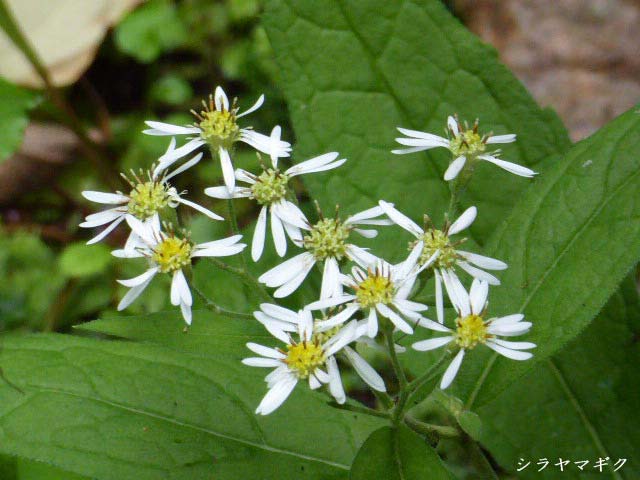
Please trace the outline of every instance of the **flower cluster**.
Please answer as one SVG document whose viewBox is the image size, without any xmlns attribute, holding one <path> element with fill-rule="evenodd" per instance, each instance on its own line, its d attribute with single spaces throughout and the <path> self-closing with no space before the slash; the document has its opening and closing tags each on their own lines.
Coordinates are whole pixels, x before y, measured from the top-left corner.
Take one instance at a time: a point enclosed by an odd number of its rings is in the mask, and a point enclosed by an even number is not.
<svg viewBox="0 0 640 480">
<path fill-rule="evenodd" d="M 445 390 L 456 376 L 464 357 L 481 344 L 514 361 L 530 359 L 534 343 L 509 341 L 502 338 L 526 334 L 532 326 L 518 313 L 500 317 L 487 316 L 489 285 L 500 285 L 499 279 L 490 272 L 508 268 L 505 262 L 459 248 L 466 239 L 457 237 L 475 221 L 479 210 L 471 205 L 452 221 L 444 214 L 444 223 L 437 227 L 427 214 L 422 227 L 384 199 L 364 210 L 344 217 L 337 208 L 334 217 L 325 216 L 317 205 L 317 218 L 310 219 L 298 205 L 292 178 L 338 168 L 346 162 L 337 152 L 326 153 L 285 168 L 279 167 L 279 158 L 290 156 L 291 146 L 281 139 L 281 129 L 277 125 L 268 136 L 238 125 L 237 120 L 261 107 L 264 97 L 241 114 L 235 99 L 232 104 L 219 86 L 200 112 L 193 112 L 197 121 L 188 127 L 148 121 L 147 135 L 189 135 L 188 141 L 177 149 L 173 137 L 166 152 L 149 171 L 131 175 L 129 193 L 82 192 L 87 199 L 112 207 L 88 216 L 82 227 L 108 226 L 88 243 L 101 240 L 123 222 L 132 230 L 123 248 L 112 253 L 121 258 L 145 257 L 149 265 L 144 274 L 119 282 L 130 289 L 117 307 L 122 310 L 134 301 L 157 274 L 166 273 L 172 277 L 170 303 L 179 307 L 186 322 L 191 323 L 192 297 L 188 280 L 192 262 L 196 257 L 221 257 L 238 254 L 245 248 L 240 234 L 200 244 L 191 241 L 188 233 L 162 221 L 164 213 L 184 204 L 218 221 L 223 218 L 184 197 L 169 181 L 201 160 L 201 152 L 171 172 L 167 169 L 205 144 L 220 161 L 224 185 L 206 188 L 206 196 L 227 200 L 245 199 L 256 203 L 259 213 L 251 242 L 251 258 L 257 263 L 264 253 L 268 224 L 277 256 L 285 257 L 290 244 L 299 252 L 252 280 L 274 290 L 273 299 L 287 297 L 297 290 L 317 265 L 322 278 L 317 300 L 294 311 L 271 302 L 263 303 L 253 315 L 280 344 L 277 348 L 249 342 L 246 346 L 258 356 L 243 359 L 246 366 L 274 368 L 265 378 L 269 390 L 255 411 L 266 416 L 283 403 L 301 379 L 313 390 L 325 386 L 338 404 L 346 402 L 338 363 L 349 364 L 368 386 L 378 392 L 387 392 L 384 380 L 356 350 L 359 343 L 380 349 L 383 336 L 394 357 L 406 349 L 395 343 L 394 331 L 411 336 L 418 326 L 443 335 L 412 342 L 413 349 L 423 352 L 445 346 L 451 359 L 439 386 Z M 479 159 L 526 178 L 536 174 L 528 168 L 499 159 L 499 151 L 488 152 L 489 145 L 515 142 L 516 135 L 480 134 L 477 120 L 471 128 L 454 117 L 447 118 L 447 137 L 399 128 L 408 137 L 396 139 L 408 149 L 391 151 L 400 155 L 443 146 L 451 152 L 451 161 L 443 178 L 448 181 L 455 180 L 452 191 L 469 180 Z M 393 264 L 359 245 L 359 238 L 376 238 L 380 227 L 400 226 L 412 236 L 398 251 L 406 252 L 402 261 Z M 271 162 L 256 173 L 232 166 L 234 143 L 242 142 L 269 156 Z M 435 320 L 423 316 L 429 306 L 416 300 L 421 286 L 432 281 L 435 292 Z M 445 319 L 445 292 L 455 312 L 455 318 Z M 458 274 L 471 277 L 470 289 L 465 288 Z"/>
</svg>

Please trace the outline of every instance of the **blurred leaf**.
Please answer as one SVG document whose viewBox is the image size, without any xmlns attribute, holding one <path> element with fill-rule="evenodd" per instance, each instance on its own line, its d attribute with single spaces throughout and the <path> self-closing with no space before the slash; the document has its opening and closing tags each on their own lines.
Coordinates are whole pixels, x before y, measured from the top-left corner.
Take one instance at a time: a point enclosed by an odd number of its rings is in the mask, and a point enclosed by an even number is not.
<svg viewBox="0 0 640 480">
<path fill-rule="evenodd" d="M 174 4 L 168 0 L 150 0 L 128 15 L 117 27 L 115 33 L 115 43 L 121 51 L 130 55 L 143 63 L 150 63 L 156 60 L 160 55 L 184 44 L 188 36 L 188 32 L 181 20 Z"/>
<path fill-rule="evenodd" d="M 327 211 L 339 203 L 345 214 L 371 207 L 381 198 L 390 201 L 414 219 L 420 219 L 427 211 L 439 224 L 449 203 L 449 187 L 442 177 L 451 155 L 443 149 L 403 156 L 392 155 L 389 151 L 396 147 L 397 126 L 437 133 L 444 132 L 447 116 L 455 113 L 471 121 L 480 115 L 482 131 L 498 133 L 517 133 L 519 142 L 504 147 L 504 158 L 532 167 L 548 155 L 562 152 L 570 145 L 566 132 L 554 112 L 540 109 L 518 80 L 497 60 L 495 49 L 483 44 L 454 18 L 439 1 L 431 0 L 368 0 L 359 2 L 325 1 L 320 9 L 305 0 L 268 0 L 263 23 L 276 54 L 281 81 L 297 137 L 296 160 L 336 150 L 350 160 L 340 169 L 304 178 L 310 192 Z M 530 182 L 487 164 L 478 168 L 462 203 L 478 205 L 479 215 L 471 230 L 472 238 L 485 241 Z M 376 243 L 378 254 L 390 255 L 410 239 L 401 229 L 387 228 Z"/>
<path fill-rule="evenodd" d="M 39 0 L 6 0 L 7 5 L 21 30 L 47 70 L 53 83 L 58 86 L 65 86 L 75 82 L 90 65 L 107 30 L 116 23 L 121 16 L 141 1 L 138 0 L 57 0 L 53 3 Z M 0 25 L 6 33 L 0 32 L 0 75 L 18 84 L 29 87 L 44 87 L 42 81 L 20 50 L 14 43 L 17 39 L 16 32 L 8 28 L 7 19 L 0 14 Z"/>
<path fill-rule="evenodd" d="M 413 480 L 424 479 L 435 480 L 452 478 L 435 451 L 427 444 L 425 440 L 403 425 L 400 425 L 396 428 L 385 426 L 372 433 L 358 452 L 351 469 L 350 480 L 369 480 L 374 479 L 397 480 Z"/>
<path fill-rule="evenodd" d="M 258 0 L 227 0 L 227 5 L 230 17 L 234 22 L 238 22 L 254 18 L 257 16 L 260 10 L 260 4 Z"/>
<path fill-rule="evenodd" d="M 529 459 L 549 458 L 557 462 L 559 457 L 574 460 L 590 460 L 589 475 L 571 464 L 562 474 L 562 478 L 600 478 L 603 474 L 610 478 L 640 478 L 640 459 L 637 454 L 640 443 L 640 373 L 637 367 L 640 362 L 640 350 L 637 339 L 640 328 L 640 305 L 635 280 L 631 276 L 609 301 L 603 310 L 587 329 L 554 358 L 540 363 L 530 372 L 494 399 L 477 410 L 483 421 L 482 442 L 505 469 L 512 471 L 520 458 Z M 600 458 L 610 457 L 610 466 L 620 458 L 627 458 L 627 463 L 614 476 L 606 466 L 602 475 L 592 465 Z M 524 470 L 518 474 L 518 478 L 559 478 L 558 468 L 549 466 L 547 471 L 537 473 L 537 468 Z"/>
<path fill-rule="evenodd" d="M 158 79 L 151 87 L 150 92 L 151 99 L 157 102 L 172 105 L 180 105 L 189 101 L 193 96 L 193 91 L 189 83 L 183 78 L 175 74 L 167 74 Z"/>
<path fill-rule="evenodd" d="M 478 407 L 489 401 L 515 380 L 534 367 L 536 363 L 547 359 L 583 330 L 596 315 L 640 256 L 640 196 L 640 158 L 636 153 L 640 148 L 640 119 L 636 107 L 608 124 L 591 137 L 577 144 L 527 191 L 496 235 L 488 250 L 491 256 L 499 258 L 510 256 L 510 267 L 502 275 L 503 285 L 491 293 L 489 312 L 494 317 L 522 311 L 534 325 L 526 339 L 538 345 L 531 360 L 518 362 L 498 356 L 488 349 L 477 349 L 467 356 L 454 385 L 461 398 L 467 399 L 467 405 Z"/>
<path fill-rule="evenodd" d="M 0 78 L 0 118 L 2 118 L 2 129 L 0 129 L 0 163 L 5 160 L 18 149 L 22 141 L 23 135 L 29 119 L 27 114 L 29 110 L 35 106 L 39 99 L 39 95 L 33 93 L 18 87 Z"/>
<path fill-rule="evenodd" d="M 62 469 L 103 480 L 156 480 L 160 478 L 195 480 L 253 478 L 268 479 L 345 479 L 357 449 L 370 432 L 381 425 L 382 420 L 327 407 L 326 398 L 301 384 L 279 411 L 266 417 L 255 416 L 254 410 L 266 390 L 264 370 L 245 366 L 234 360 L 177 353 L 166 348 L 123 342 L 98 341 L 58 335 L 39 335 L 25 337 L 5 336 L 0 347 L 0 363 L 7 379 L 23 390 L 24 394 L 0 380 L 0 451 L 50 463 Z M 248 335 L 213 337 L 210 344 L 212 353 L 228 344 L 241 345 L 254 337 Z M 219 323 L 228 321 L 211 315 L 209 321 Z"/>
<path fill-rule="evenodd" d="M 65 275 L 71 277 L 86 277 L 95 275 L 104 272 L 112 263 L 111 249 L 107 245 L 100 243 L 93 245 L 88 245 L 84 242 L 75 242 L 67 246 L 62 252 L 58 260 L 60 272 Z"/>
</svg>

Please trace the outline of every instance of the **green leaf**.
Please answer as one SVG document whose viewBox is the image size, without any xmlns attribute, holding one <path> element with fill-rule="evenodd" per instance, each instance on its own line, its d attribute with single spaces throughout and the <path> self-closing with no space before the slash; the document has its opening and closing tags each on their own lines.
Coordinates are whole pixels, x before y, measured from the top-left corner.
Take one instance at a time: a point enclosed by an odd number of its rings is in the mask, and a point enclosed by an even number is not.
<svg viewBox="0 0 640 480">
<path fill-rule="evenodd" d="M 461 398 L 468 398 L 467 405 L 481 406 L 503 390 L 507 385 L 553 354 L 583 330 L 602 308 L 623 278 L 640 257 L 640 196 L 640 157 L 636 154 L 640 148 L 640 117 L 635 108 L 613 121 L 591 137 L 575 145 L 566 156 L 540 178 L 534 188 L 527 191 L 488 249 L 491 256 L 508 259 L 509 267 L 502 276 L 502 287 L 491 290 L 489 312 L 492 317 L 521 312 L 534 324 L 526 339 L 538 344 L 532 360 L 517 362 L 494 354 L 488 349 L 476 349 L 468 355 L 455 383 Z"/>
<path fill-rule="evenodd" d="M 433 480 L 452 478 L 435 451 L 427 444 L 425 440 L 401 424 L 396 428 L 385 426 L 373 432 L 360 449 L 353 463 L 351 470 L 350 480 L 369 480 L 373 479 L 398 480 L 428 479 Z"/>
<path fill-rule="evenodd" d="M 175 5 L 167 0 L 150 0 L 127 16 L 117 27 L 115 33 L 115 43 L 121 51 L 130 55 L 143 63 L 150 63 L 157 59 L 160 55 L 184 44 L 188 37 L 188 31 L 178 15 Z"/>
<path fill-rule="evenodd" d="M 562 152 L 570 145 L 566 132 L 553 112 L 541 110 L 519 82 L 497 59 L 494 49 L 482 43 L 470 33 L 437 0 L 367 0 L 356 2 L 329 0 L 320 9 L 305 0 L 268 0 L 263 23 L 276 53 L 283 88 L 296 133 L 296 161 L 329 151 L 338 151 L 350 160 L 338 170 L 304 177 L 310 193 L 330 212 L 337 202 L 346 213 L 370 207 L 382 199 L 394 202 L 404 212 L 417 220 L 427 212 L 440 223 L 449 201 L 449 188 L 442 178 L 451 154 L 443 149 L 403 156 L 392 155 L 398 126 L 435 133 L 443 133 L 448 115 L 455 113 L 470 121 L 480 116 L 482 129 L 496 133 L 517 133 L 519 142 L 504 147 L 504 158 L 518 163 L 533 166 L 549 155 Z M 471 233 L 474 238 L 485 240 L 529 182 L 489 165 L 480 165 L 463 203 L 478 205 L 479 214 Z M 397 228 L 387 228 L 375 243 L 387 255 L 409 239 Z"/>
<path fill-rule="evenodd" d="M 71 277 L 86 277 L 98 274 L 104 272 L 112 262 L 113 258 L 110 253 L 111 249 L 105 244 L 88 245 L 84 242 L 77 242 L 69 245 L 64 249 L 59 258 L 59 270 L 65 275 Z"/>
<path fill-rule="evenodd" d="M 181 105 L 189 101 L 193 96 L 193 90 L 188 82 L 183 78 L 178 75 L 170 73 L 163 76 L 156 81 L 151 87 L 149 94 L 152 100 L 170 105 Z"/>
<path fill-rule="evenodd" d="M 39 95 L 24 89 L 18 87 L 0 78 L 0 118 L 2 118 L 2 129 L 0 129 L 0 163 L 17 150 L 21 143 L 25 129 L 28 123 L 28 111 L 36 105 L 39 100 Z"/>
<path fill-rule="evenodd" d="M 610 465 L 625 457 L 628 462 L 614 475 L 606 466 L 603 474 L 605 478 L 640 478 L 640 460 L 637 455 L 640 442 L 640 376 L 637 367 L 640 362 L 637 333 L 640 328 L 640 304 L 634 280 L 629 277 L 621 290 L 614 295 L 600 314 L 586 330 L 554 358 L 540 363 L 528 374 L 478 410 L 483 422 L 482 442 L 505 469 L 514 471 L 519 459 L 534 460 L 547 457 L 557 464 L 558 458 L 591 461 L 585 470 L 597 474 L 592 464 L 600 458 L 610 457 Z M 560 474 L 557 466 L 550 466 L 542 472 L 532 465 L 518 474 L 518 478 L 559 478 Z M 562 478 L 586 478 L 573 464 L 562 474 Z"/>
<path fill-rule="evenodd" d="M 329 408 L 326 398 L 301 385 L 278 411 L 267 417 L 256 416 L 253 411 L 266 391 L 264 370 L 245 366 L 226 357 L 215 358 L 216 342 L 222 351 L 226 342 L 243 344 L 254 336 L 216 337 L 209 342 L 210 356 L 186 354 L 161 347 L 124 342 L 107 342 L 60 335 L 37 335 L 24 337 L 5 337 L 0 347 L 0 364 L 9 383 L 0 380 L 0 452 L 51 464 L 62 469 L 101 480 L 132 478 L 142 480 L 163 478 L 196 480 L 249 478 L 272 479 L 344 479 L 357 450 L 368 434 L 382 424 L 380 419 Z M 211 322 L 222 323 L 222 319 L 209 318 Z"/>
<path fill-rule="evenodd" d="M 78 475 L 52 466 L 44 463 L 36 462 L 22 458 L 18 458 L 16 462 L 17 466 L 17 475 L 16 480 L 89 480 L 88 477 Z"/>
</svg>

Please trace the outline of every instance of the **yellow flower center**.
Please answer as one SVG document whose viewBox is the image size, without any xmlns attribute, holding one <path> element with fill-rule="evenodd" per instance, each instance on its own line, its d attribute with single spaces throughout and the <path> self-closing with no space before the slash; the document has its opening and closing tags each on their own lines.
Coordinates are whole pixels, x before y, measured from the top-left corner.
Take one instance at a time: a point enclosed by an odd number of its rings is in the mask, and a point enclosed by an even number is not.
<svg viewBox="0 0 640 480">
<path fill-rule="evenodd" d="M 450 150 L 456 158 L 463 155 L 473 156 L 484 151 L 486 147 L 484 140 L 475 130 L 465 130 L 461 131 L 454 138 L 450 140 Z"/>
<path fill-rule="evenodd" d="M 341 327 L 338 325 L 330 329 L 323 332 L 319 332 L 316 330 L 318 325 L 319 321 L 315 320 L 314 323 L 314 332 L 312 339 L 313 341 L 317 341 L 321 344 L 327 343 L 326 342 L 339 332 Z"/>
<path fill-rule="evenodd" d="M 286 358 L 284 360 L 288 367 L 293 370 L 300 379 L 308 378 L 316 369 L 325 363 L 325 359 L 324 352 L 318 339 L 313 339 L 311 342 L 305 341 L 287 346 Z"/>
<path fill-rule="evenodd" d="M 209 110 L 207 111 L 201 111 L 199 115 L 200 121 L 198 125 L 201 130 L 201 137 L 212 147 L 216 149 L 220 147 L 230 148 L 233 143 L 238 139 L 240 129 L 237 125 L 234 111 L 220 110 Z"/>
<path fill-rule="evenodd" d="M 281 173 L 277 170 L 272 169 L 268 169 L 259 176 L 256 182 L 251 188 L 253 196 L 258 203 L 262 205 L 269 205 L 278 201 L 285 197 L 287 193 L 287 186 L 289 178 L 287 175 Z"/>
<path fill-rule="evenodd" d="M 130 200 L 127 207 L 129 213 L 141 220 L 145 220 L 157 213 L 168 205 L 170 200 L 166 186 L 159 182 L 150 181 L 136 184 L 129 194 Z"/>
<path fill-rule="evenodd" d="M 389 278 L 370 271 L 366 279 L 359 283 L 356 288 L 356 298 L 361 307 L 365 308 L 374 307 L 377 303 L 388 304 L 392 303 L 394 294 L 394 287 L 393 283 Z"/>
<path fill-rule="evenodd" d="M 491 335 L 487 333 L 487 327 L 482 317 L 473 314 L 456 320 L 457 330 L 455 336 L 455 340 L 458 346 L 465 349 L 472 349 L 479 343 L 485 343 L 487 339 L 491 337 Z"/>
<path fill-rule="evenodd" d="M 346 242 L 349 236 L 350 231 L 348 227 L 341 223 L 339 219 L 323 219 L 314 225 L 309 233 L 303 239 L 303 243 L 306 249 L 310 251 L 314 256 L 316 260 L 320 261 L 332 257 L 341 260 L 346 254 Z"/>
<path fill-rule="evenodd" d="M 155 248 L 153 252 L 152 259 L 158 266 L 163 273 L 171 273 L 191 264 L 192 244 L 186 239 L 182 239 L 172 236 L 162 240 Z"/>
<path fill-rule="evenodd" d="M 438 250 L 440 251 L 438 258 L 437 258 L 432 266 L 440 268 L 451 268 L 455 263 L 457 256 L 455 249 L 451 244 L 448 236 L 443 231 L 435 229 L 431 229 L 426 231 L 422 238 L 423 244 L 424 244 L 421 256 L 419 260 L 421 265 L 427 262 L 430 257 Z M 414 241 L 410 246 L 411 249 L 415 243 Z"/>
</svg>

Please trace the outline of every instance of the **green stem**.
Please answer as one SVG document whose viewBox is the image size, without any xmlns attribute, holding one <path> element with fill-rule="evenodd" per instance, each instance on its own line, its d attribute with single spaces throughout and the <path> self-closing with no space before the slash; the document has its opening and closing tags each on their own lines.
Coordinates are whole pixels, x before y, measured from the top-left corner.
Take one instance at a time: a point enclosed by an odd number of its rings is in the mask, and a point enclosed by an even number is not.
<svg viewBox="0 0 640 480">
<path fill-rule="evenodd" d="M 399 424 L 403 417 L 406 406 L 416 390 L 436 376 L 439 372 L 440 367 L 449 354 L 445 354 L 424 374 L 405 386 L 401 391 L 395 408 L 393 412 L 392 419 L 395 424 Z"/>
<path fill-rule="evenodd" d="M 404 390 L 408 384 L 406 376 L 402 367 L 398 359 L 397 354 L 395 347 L 395 343 L 393 337 L 393 327 L 389 324 L 384 328 L 384 333 L 393 369 L 397 379 L 398 379 L 400 390 Z"/>
<path fill-rule="evenodd" d="M 390 410 L 391 410 L 394 405 L 394 403 L 392 399 L 389 395 L 388 393 L 375 390 L 371 389 L 372 392 L 378 401 L 385 409 Z"/>
<path fill-rule="evenodd" d="M 60 91 L 53 83 L 45 66 L 27 38 L 23 33 L 15 19 L 5 0 L 0 0 L 0 26 L 7 35 L 27 59 L 41 79 L 53 104 L 64 114 L 66 123 L 79 139 L 81 148 L 87 157 L 102 176 L 104 181 L 112 188 L 117 189 L 120 185 L 119 181 L 110 168 L 109 161 L 96 146 L 87 133 L 76 113 Z"/>
<path fill-rule="evenodd" d="M 227 271 L 241 278 L 245 284 L 259 294 L 263 301 L 273 302 L 273 299 L 260 282 L 247 271 L 240 268 L 234 267 L 223 262 L 214 257 L 206 257 L 209 262 L 222 270 Z"/>
<path fill-rule="evenodd" d="M 441 437 L 450 438 L 460 437 L 460 432 L 455 427 L 431 424 L 419 420 L 407 414 L 404 418 L 404 422 L 412 429 L 417 432 L 431 437 L 434 433 Z"/>
<path fill-rule="evenodd" d="M 190 286 L 205 303 L 206 307 L 210 310 L 222 315 L 232 318 L 245 319 L 253 319 L 253 315 L 245 313 L 237 312 L 225 309 L 209 299 L 203 292 L 194 285 Z"/>
<path fill-rule="evenodd" d="M 330 402 L 329 405 L 335 408 L 343 410 L 375 416 L 385 418 L 389 418 L 389 412 L 383 412 L 369 408 L 365 406 L 361 406 L 350 404 L 339 404 L 335 402 Z"/>
</svg>

